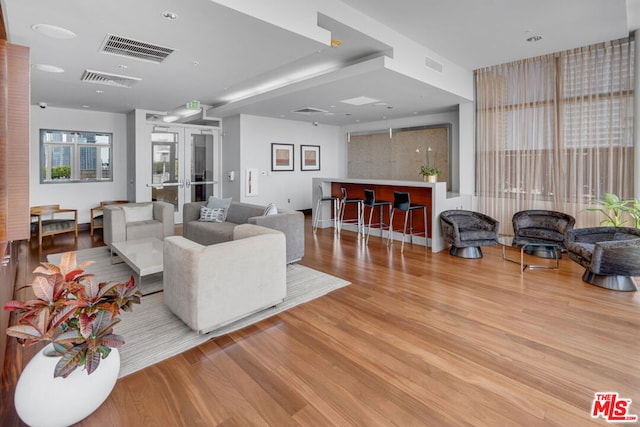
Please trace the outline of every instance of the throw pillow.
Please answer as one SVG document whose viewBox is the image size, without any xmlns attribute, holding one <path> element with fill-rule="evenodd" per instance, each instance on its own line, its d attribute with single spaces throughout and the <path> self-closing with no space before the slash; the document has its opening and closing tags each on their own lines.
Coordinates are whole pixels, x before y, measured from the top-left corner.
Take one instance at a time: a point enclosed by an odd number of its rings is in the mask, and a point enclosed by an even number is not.
<svg viewBox="0 0 640 427">
<path fill-rule="evenodd" d="M 276 205 L 273 203 L 269 203 L 266 207 L 264 212 L 263 215 L 263 216 L 274 215 L 278 213 L 278 211 Z"/>
<path fill-rule="evenodd" d="M 220 199 L 210 195 L 207 206 L 209 208 L 215 209 L 218 208 L 223 208 L 224 210 L 223 218 L 226 221 L 228 210 L 232 200 L 232 198 Z"/>
<path fill-rule="evenodd" d="M 122 206 L 125 216 L 125 222 L 127 223 L 144 221 L 149 220 L 153 220 L 153 207 L 152 203 L 147 205 L 139 206 Z"/>
<path fill-rule="evenodd" d="M 203 205 L 200 210 L 200 216 L 199 221 L 208 222 L 224 222 L 224 208 L 209 208 Z"/>
</svg>

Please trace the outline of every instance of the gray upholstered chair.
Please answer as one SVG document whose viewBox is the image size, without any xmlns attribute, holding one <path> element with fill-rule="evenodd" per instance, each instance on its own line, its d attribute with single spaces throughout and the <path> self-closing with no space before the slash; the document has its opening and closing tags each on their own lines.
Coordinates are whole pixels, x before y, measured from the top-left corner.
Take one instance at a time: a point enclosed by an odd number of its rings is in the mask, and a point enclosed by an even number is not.
<svg viewBox="0 0 640 427">
<path fill-rule="evenodd" d="M 637 291 L 638 287 L 634 278 L 640 276 L 640 229 L 621 227 L 594 227 L 569 230 L 566 236 L 565 245 L 569 258 L 586 268 L 582 278 L 585 282 L 608 289 L 623 291 Z"/>
<path fill-rule="evenodd" d="M 163 241 L 165 237 L 173 235 L 175 230 L 174 219 L 174 205 L 165 202 L 155 201 L 153 202 L 145 202 L 122 204 L 105 205 L 103 209 L 104 217 L 104 233 L 103 237 L 104 243 L 108 246 L 115 242 L 134 240 L 149 237 L 154 237 Z"/>
<path fill-rule="evenodd" d="M 547 247 L 541 246 L 532 247 L 530 251 L 525 248 L 525 252 L 534 255 L 545 258 L 550 258 L 561 257 L 561 253 L 555 254 L 558 247 L 562 252 L 565 248 L 564 243 L 566 232 L 574 228 L 575 222 L 575 218 L 565 213 L 547 210 L 524 210 L 514 214 L 512 220 L 514 232 L 514 245 L 517 246 L 526 243 L 549 243 L 554 246 Z"/>
<path fill-rule="evenodd" d="M 180 236 L 169 237 L 164 241 L 163 270 L 164 301 L 170 310 L 194 331 L 205 333 L 282 302 L 287 295 L 286 238 L 281 231 L 251 224 L 241 224 L 233 228 L 233 240 L 216 244 L 205 246 Z"/>
<path fill-rule="evenodd" d="M 498 242 L 498 236 L 499 222 L 493 218 L 484 214 L 478 212 L 463 210 L 448 210 L 440 213 L 440 221 L 445 241 L 451 245 L 450 254 L 456 256 L 464 258 L 482 258 L 481 246 L 495 246 Z"/>
</svg>

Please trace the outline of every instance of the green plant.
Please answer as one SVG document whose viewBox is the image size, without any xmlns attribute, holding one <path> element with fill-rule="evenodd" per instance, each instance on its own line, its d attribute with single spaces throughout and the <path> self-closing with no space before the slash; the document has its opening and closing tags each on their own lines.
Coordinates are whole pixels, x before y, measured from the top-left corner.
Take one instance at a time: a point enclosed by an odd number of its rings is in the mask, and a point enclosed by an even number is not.
<svg viewBox="0 0 640 427">
<path fill-rule="evenodd" d="M 44 262 L 34 271 L 37 275 L 32 283 L 22 288 L 31 287 L 36 299 L 27 301 L 11 301 L 5 304 L 4 310 L 18 312 L 17 325 L 7 328 L 7 334 L 17 338 L 21 345 L 31 345 L 38 342 L 52 342 L 55 353 L 62 356 L 54 371 L 54 377 L 66 377 L 78 367 L 83 365 L 89 375 L 96 370 L 101 360 L 107 357 L 113 348 L 120 347 L 124 342 L 122 337 L 113 333 L 113 326 L 121 320 L 117 317 L 121 311 L 130 311 L 133 303 L 140 303 L 140 292 L 135 284 L 133 276 L 126 283 L 106 282 L 98 282 L 93 274 L 84 274 L 83 268 L 94 262 L 88 261 L 80 265 L 76 265 L 76 252 L 64 253 L 59 266 Z"/>
<path fill-rule="evenodd" d="M 640 200 L 636 199 L 626 201 L 628 202 L 625 207 L 625 211 L 632 217 L 634 224 L 635 228 L 640 228 Z"/>
<path fill-rule="evenodd" d="M 429 176 L 438 175 L 442 172 L 441 171 L 435 167 L 431 166 L 430 158 L 430 154 L 432 150 L 429 146 L 425 153 L 425 161 L 426 159 L 425 165 L 420 166 L 420 170 L 419 174 L 423 176 Z M 419 149 L 416 149 L 416 152 L 419 152 Z"/>
<path fill-rule="evenodd" d="M 588 210 L 601 212 L 606 217 L 600 223 L 601 226 L 609 226 L 620 227 L 629 223 L 629 220 L 623 218 L 623 214 L 630 212 L 629 206 L 630 200 L 621 200 L 616 194 L 610 193 L 605 193 L 605 197 L 604 200 L 596 200 L 596 203 L 602 207 L 596 208 L 588 208 Z M 636 225 L 637 227 L 637 220 Z"/>
<path fill-rule="evenodd" d="M 427 175 L 438 175 L 442 172 L 438 169 L 433 167 L 428 167 L 424 165 L 422 165 L 419 174 L 424 176 Z"/>
</svg>

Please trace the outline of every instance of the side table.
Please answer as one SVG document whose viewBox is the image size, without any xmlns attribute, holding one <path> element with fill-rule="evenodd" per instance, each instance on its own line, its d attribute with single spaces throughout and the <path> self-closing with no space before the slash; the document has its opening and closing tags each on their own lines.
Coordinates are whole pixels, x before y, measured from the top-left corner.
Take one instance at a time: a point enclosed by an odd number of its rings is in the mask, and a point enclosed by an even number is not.
<svg viewBox="0 0 640 427">
<path fill-rule="evenodd" d="M 560 255 L 562 250 L 560 246 L 556 244 L 545 242 L 546 243 L 526 242 L 520 243 L 514 242 L 514 236 L 499 236 L 498 242 L 502 248 L 502 259 L 511 262 L 515 263 L 520 265 L 521 273 L 523 273 L 525 269 L 558 269 Z M 526 250 L 536 249 L 534 248 L 544 248 L 548 250 L 552 250 L 554 254 L 555 265 L 542 265 L 524 264 L 524 255 Z M 519 260 L 506 257 L 506 249 L 507 247 L 520 250 L 520 256 Z"/>
</svg>

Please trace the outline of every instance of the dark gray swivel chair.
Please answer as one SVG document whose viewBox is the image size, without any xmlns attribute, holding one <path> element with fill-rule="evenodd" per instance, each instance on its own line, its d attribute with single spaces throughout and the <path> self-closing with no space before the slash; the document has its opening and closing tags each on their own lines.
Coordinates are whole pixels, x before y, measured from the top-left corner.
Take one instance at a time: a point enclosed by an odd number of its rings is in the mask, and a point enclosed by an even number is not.
<svg viewBox="0 0 640 427">
<path fill-rule="evenodd" d="M 526 253 L 544 258 L 550 258 L 561 257 L 561 252 L 565 250 L 564 242 L 566 233 L 574 227 L 575 223 L 575 218 L 568 214 L 560 212 L 547 210 L 526 210 L 515 213 L 512 219 L 514 234 L 513 245 L 517 246 L 528 243 L 550 243 L 550 247 L 540 246 L 532 247 L 530 251 L 525 248 Z M 559 247 L 560 253 L 556 253 Z"/>
<path fill-rule="evenodd" d="M 498 221 L 487 215 L 478 212 L 463 210 L 447 210 L 440 213 L 440 221 L 444 239 L 451 245 L 450 252 L 451 255 L 463 258 L 482 258 L 481 246 L 495 246 L 498 242 L 498 231 L 499 225 Z"/>
<path fill-rule="evenodd" d="M 581 265 L 586 269 L 582 277 L 583 281 L 603 288 L 621 291 L 638 291 L 638 286 L 634 278 L 640 276 L 640 229 L 623 227 L 593 227 L 568 230 L 565 241 L 565 245 L 569 258 Z"/>
</svg>

